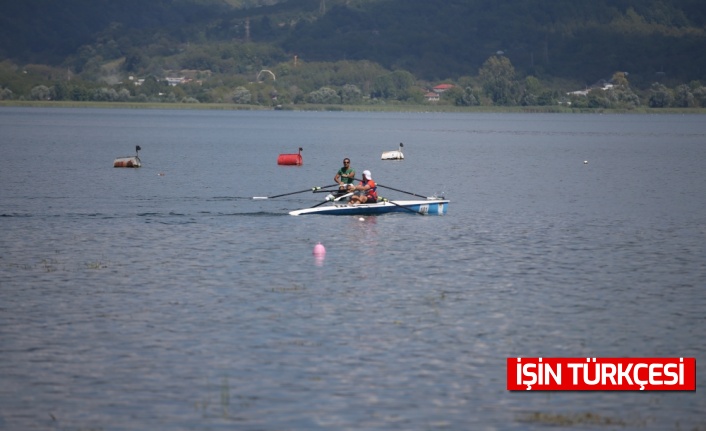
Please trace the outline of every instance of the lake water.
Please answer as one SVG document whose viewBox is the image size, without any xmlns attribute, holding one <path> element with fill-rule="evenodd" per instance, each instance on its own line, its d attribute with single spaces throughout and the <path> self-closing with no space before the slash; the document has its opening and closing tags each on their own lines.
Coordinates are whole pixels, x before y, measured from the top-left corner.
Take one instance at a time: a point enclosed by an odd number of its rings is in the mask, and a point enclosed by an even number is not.
<svg viewBox="0 0 706 431">
<path fill-rule="evenodd" d="M 400 430 L 543 429 L 557 423 L 572 429 L 706 430 L 706 367 L 706 120 L 696 115 L 612 115 L 270 112 L 0 108 L 0 430 Z M 697 390 L 693 392 L 507 392 L 505 358 L 520 357 L 697 357 Z M 250 199 L 329 185 L 344 156 L 359 173 L 368 168 L 379 184 L 425 196 L 443 195 L 452 200 L 447 215 L 422 217 L 404 213 L 372 217 L 289 216 L 286 212 L 323 202 L 324 194 L 301 193 L 269 200 Z M 141 145 L 141 169 L 114 169 L 113 158 L 132 154 Z M 303 167 L 276 165 L 279 153 L 294 153 L 303 146 Z M 381 152 L 395 149 L 404 142 L 405 161 L 380 161 Z M 404 200 L 408 195 L 380 187 L 381 196 Z M 327 248 L 326 258 L 316 259 L 311 252 L 319 241 Z"/>
</svg>

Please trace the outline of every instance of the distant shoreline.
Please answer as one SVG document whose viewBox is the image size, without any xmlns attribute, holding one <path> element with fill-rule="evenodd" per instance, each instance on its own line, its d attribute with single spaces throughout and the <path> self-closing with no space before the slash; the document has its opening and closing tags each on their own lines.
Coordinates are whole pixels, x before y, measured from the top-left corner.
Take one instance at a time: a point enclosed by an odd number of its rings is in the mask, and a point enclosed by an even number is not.
<svg viewBox="0 0 706 431">
<path fill-rule="evenodd" d="M 690 114 L 701 115 L 706 114 L 706 108 L 652 108 L 642 107 L 631 110 L 575 108 L 563 106 L 535 106 L 531 107 L 513 106 L 484 106 L 464 107 L 445 105 L 407 105 L 399 104 L 377 105 L 316 105 L 312 104 L 280 105 L 276 108 L 256 105 L 243 105 L 216 103 L 169 103 L 103 102 L 47 101 L 26 101 L 6 100 L 0 102 L 0 107 L 31 107 L 76 108 L 128 109 L 199 110 L 238 110 L 261 111 L 273 110 L 290 111 L 349 112 L 398 112 L 471 113 L 552 113 L 611 114 Z"/>
</svg>

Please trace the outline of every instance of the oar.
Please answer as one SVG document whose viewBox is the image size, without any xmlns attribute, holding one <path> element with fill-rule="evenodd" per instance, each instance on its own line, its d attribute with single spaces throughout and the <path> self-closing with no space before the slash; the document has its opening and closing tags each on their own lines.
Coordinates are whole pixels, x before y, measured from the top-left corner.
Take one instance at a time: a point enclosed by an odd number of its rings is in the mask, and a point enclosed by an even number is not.
<svg viewBox="0 0 706 431">
<path fill-rule="evenodd" d="M 421 212 L 417 211 L 414 210 L 398 204 L 385 198 L 382 198 L 383 202 L 388 202 L 396 206 L 411 212 L 417 214 L 424 216 L 425 214 Z"/>
<path fill-rule="evenodd" d="M 419 197 L 426 199 L 428 199 L 428 197 L 413 193 L 397 189 L 390 187 L 377 183 L 377 186 L 392 190 L 403 193 Z"/>
<path fill-rule="evenodd" d="M 345 194 L 337 198 L 333 199 L 334 202 L 350 196 L 354 194 L 354 193 L 350 192 L 352 193 Z M 326 200 L 311 207 L 309 208 L 315 208 L 329 202 L 329 199 Z"/>
<path fill-rule="evenodd" d="M 355 193 L 351 192 L 346 194 L 345 194 L 334 199 L 333 201 L 339 201 L 344 198 L 352 196 Z"/>
<path fill-rule="evenodd" d="M 390 187 L 377 183 L 376 184 L 377 186 L 392 190 L 403 193 L 419 197 L 426 199 L 428 199 L 428 197 L 417 194 L 414 193 L 401 190 Z M 359 181 L 363 181 L 361 180 L 355 177 L 355 180 Z"/>
<path fill-rule="evenodd" d="M 252 199 L 259 200 L 270 199 L 301 193 L 319 190 L 339 185 L 337 184 L 332 184 L 334 185 L 329 185 L 321 187 L 318 186 L 311 188 L 299 191 L 288 193 L 277 195 L 266 197 L 252 197 Z"/>
</svg>

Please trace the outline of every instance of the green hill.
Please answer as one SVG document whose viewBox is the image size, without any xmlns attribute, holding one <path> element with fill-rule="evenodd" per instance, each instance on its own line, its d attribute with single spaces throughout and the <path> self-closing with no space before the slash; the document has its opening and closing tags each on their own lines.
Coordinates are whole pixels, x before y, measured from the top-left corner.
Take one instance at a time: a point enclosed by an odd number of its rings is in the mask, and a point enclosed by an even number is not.
<svg viewBox="0 0 706 431">
<path fill-rule="evenodd" d="M 78 53 L 82 46 L 100 43 L 101 35 L 107 32 L 128 34 L 148 29 L 152 32 L 165 32 L 171 36 L 178 34 L 178 29 L 195 23 L 200 26 L 212 21 L 218 14 L 230 9 L 222 1 L 170 0 L 151 0 L 147 1 L 133 0 L 64 0 L 60 1 L 44 0 L 3 0 L 0 18 L 0 57 L 21 62 L 57 65 L 65 62 L 67 58 Z M 140 47 L 142 40 L 128 40 L 121 48 Z"/>
<path fill-rule="evenodd" d="M 367 61 L 374 70 L 406 71 L 425 83 L 474 77 L 489 57 L 500 54 L 509 60 L 519 76 L 535 76 L 543 82 L 562 79 L 582 86 L 611 78 L 616 71 L 628 72 L 631 85 L 646 89 L 656 81 L 672 85 L 706 79 L 706 10 L 700 0 L 446 0 L 435 3 L 428 0 L 105 0 L 0 0 L 0 60 L 21 66 L 31 64 L 67 71 L 88 81 L 118 82 L 127 75 L 164 77 L 168 71 L 195 70 L 218 76 L 221 85 L 232 87 L 250 82 L 261 68 L 278 68 L 277 72 L 299 80 L 295 84 L 307 92 L 325 85 L 345 85 L 321 78 L 307 81 L 286 65 L 294 60 L 314 66 L 317 74 L 326 69 L 318 63 L 339 64 L 346 61 Z M 372 85 L 370 76 L 365 77 L 355 85 Z M 56 72 L 44 72 L 45 76 L 55 77 Z"/>
<path fill-rule="evenodd" d="M 514 0 L 510 1 L 478 0 L 431 2 L 424 0 L 389 0 L 369 3 L 364 7 L 356 9 L 340 6 L 333 8 L 322 19 L 297 27 L 281 45 L 287 50 L 298 52 L 302 57 L 314 60 L 355 59 L 369 59 L 389 68 L 403 68 L 425 79 L 436 80 L 474 74 L 488 57 L 499 51 L 512 60 L 514 66 L 527 74 L 564 77 L 591 83 L 600 78 L 608 78 L 614 71 L 628 71 L 633 79 L 649 82 L 659 72 L 686 81 L 706 77 L 706 9 L 699 0 L 656 1 L 634 0 L 579 0 L 570 2 L 543 0 Z"/>
</svg>

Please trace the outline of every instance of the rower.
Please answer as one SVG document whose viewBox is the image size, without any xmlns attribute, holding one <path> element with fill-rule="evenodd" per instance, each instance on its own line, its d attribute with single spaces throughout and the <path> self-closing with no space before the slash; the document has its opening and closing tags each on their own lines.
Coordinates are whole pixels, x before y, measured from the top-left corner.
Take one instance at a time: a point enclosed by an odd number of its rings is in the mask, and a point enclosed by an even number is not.
<svg viewBox="0 0 706 431">
<path fill-rule="evenodd" d="M 339 169 L 334 178 L 334 181 L 339 184 L 339 189 L 337 193 L 336 192 L 336 197 L 339 197 L 346 193 L 349 185 L 352 185 L 355 177 L 355 172 L 350 166 L 350 158 L 346 157 L 343 161 L 343 166 Z"/>
<path fill-rule="evenodd" d="M 373 179 L 369 170 L 364 170 L 361 182 L 356 186 L 349 186 L 348 191 L 359 191 L 363 193 L 352 196 L 349 202 L 354 205 L 358 204 L 377 203 L 378 196 L 377 195 L 377 186 Z"/>
</svg>

